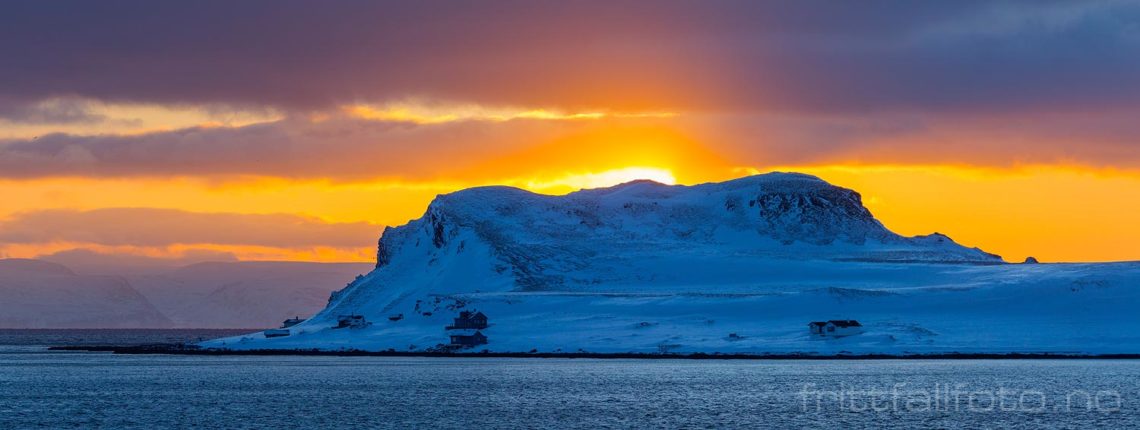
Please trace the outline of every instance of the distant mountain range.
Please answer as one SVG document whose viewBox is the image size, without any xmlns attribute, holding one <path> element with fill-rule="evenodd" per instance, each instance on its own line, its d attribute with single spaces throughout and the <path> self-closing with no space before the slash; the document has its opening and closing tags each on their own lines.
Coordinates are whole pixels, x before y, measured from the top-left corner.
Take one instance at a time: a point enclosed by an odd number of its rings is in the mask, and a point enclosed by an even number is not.
<svg viewBox="0 0 1140 430">
<path fill-rule="evenodd" d="M 75 271 L 61 264 L 39 260 L 0 259 L 0 328 L 244 328 L 275 327 L 285 318 L 312 315 L 326 303 L 330 292 L 370 269 L 372 265 L 364 263 L 249 262 L 200 263 L 177 268 L 139 267 L 102 268 L 96 273 L 90 269 Z"/>
<path fill-rule="evenodd" d="M 886 229 L 862 204 L 859 194 L 804 174 L 774 173 L 694 186 L 673 186 L 641 181 L 553 197 L 507 187 L 480 187 L 436 197 L 422 218 L 385 230 L 378 244 L 376 269 L 333 295 L 328 307 L 284 336 L 266 338 L 260 333 L 203 344 L 222 348 L 345 348 L 415 351 L 443 348 L 457 340 L 446 328 L 463 310 L 478 310 L 490 317 L 490 326 L 480 331 L 489 341 L 477 348 L 496 351 L 683 352 L 775 352 L 1140 351 L 1131 309 L 1140 302 L 1140 266 L 1130 263 L 1090 265 L 1013 265 L 979 249 L 965 247 L 940 234 L 904 238 Z M 812 335 L 809 321 L 860 320 L 860 334 L 844 337 Z"/>
</svg>

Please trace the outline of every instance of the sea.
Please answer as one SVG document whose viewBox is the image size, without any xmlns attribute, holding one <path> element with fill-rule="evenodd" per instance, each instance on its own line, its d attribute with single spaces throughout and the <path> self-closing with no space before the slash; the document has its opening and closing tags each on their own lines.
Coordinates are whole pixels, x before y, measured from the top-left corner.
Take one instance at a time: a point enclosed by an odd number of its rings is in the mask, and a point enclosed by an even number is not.
<svg viewBox="0 0 1140 430">
<path fill-rule="evenodd" d="M 50 345 L 119 345 L 176 342 L 236 334 L 243 331 L 207 330 L 0 330 L 0 429 L 49 428 L 444 428 L 448 429 L 631 428 L 1140 428 L 1140 360 L 747 360 L 375 357 L 118 355 L 107 353 L 48 351 Z"/>
</svg>

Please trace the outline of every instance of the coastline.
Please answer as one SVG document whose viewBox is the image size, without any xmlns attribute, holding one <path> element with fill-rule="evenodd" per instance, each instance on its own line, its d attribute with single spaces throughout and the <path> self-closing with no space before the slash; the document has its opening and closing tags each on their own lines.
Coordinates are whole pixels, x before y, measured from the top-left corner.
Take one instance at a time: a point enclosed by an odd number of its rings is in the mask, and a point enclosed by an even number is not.
<svg viewBox="0 0 1140 430">
<path fill-rule="evenodd" d="M 203 349 L 177 344 L 163 345 L 118 346 L 112 345 L 70 345 L 48 347 L 48 351 L 107 352 L 114 354 L 141 355 L 155 354 L 160 355 L 233 356 L 330 356 L 353 357 L 425 357 L 448 358 L 519 358 L 614 359 L 763 360 L 915 360 L 940 359 L 1140 359 L 1140 353 L 1114 354 L 1030 353 L 940 353 L 918 354 L 820 354 L 798 353 L 766 354 L 678 353 L 601 353 L 579 352 L 422 352 L 400 351 L 267 349 L 246 350 Z"/>
</svg>

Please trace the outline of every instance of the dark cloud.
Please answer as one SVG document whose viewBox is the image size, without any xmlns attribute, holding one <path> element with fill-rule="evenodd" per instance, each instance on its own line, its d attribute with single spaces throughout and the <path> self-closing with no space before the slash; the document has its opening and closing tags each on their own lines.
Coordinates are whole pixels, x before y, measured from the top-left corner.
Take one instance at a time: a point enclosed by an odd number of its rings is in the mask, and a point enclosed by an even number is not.
<svg viewBox="0 0 1140 430">
<path fill-rule="evenodd" d="M 14 123 L 33 124 L 58 124 L 95 123 L 107 120 L 105 116 L 94 112 L 90 102 L 66 98 L 51 99 L 32 104 L 17 102 L 0 98 L 0 120 Z"/>
<path fill-rule="evenodd" d="M 590 120 L 548 120 L 468 121 L 423 125 L 401 122 L 370 121 L 340 117 L 324 121 L 292 120 L 234 128 L 195 128 L 130 136 L 112 135 L 84 136 L 53 134 L 32 139 L 0 141 L 0 177 L 21 178 L 60 176 L 116 177 L 151 176 L 155 177 L 249 175 L 301 178 L 363 179 L 387 178 L 398 179 L 458 178 L 463 171 L 489 159 L 532 145 L 579 133 L 631 124 L 659 124 L 666 119 L 644 118 Z"/>
<path fill-rule="evenodd" d="M 86 211 L 62 210 L 43 210 L 17 214 L 0 223 L 0 243 L 17 244 L 33 244 L 59 242 L 69 242 L 113 246 L 161 247 L 178 244 L 246 245 L 285 248 L 333 247 L 356 248 L 372 246 L 380 231 L 381 226 L 365 223 L 331 223 L 319 219 L 289 214 L 260 214 L 200 213 L 169 209 L 135 208 L 109 208 Z"/>
<path fill-rule="evenodd" d="M 824 164 L 912 164 L 941 165 L 950 164 L 1005 168 L 1026 165 L 1071 165 L 1104 168 L 1140 169 L 1140 157 L 1136 136 L 1140 136 L 1140 124 L 1134 120 L 1140 112 L 1129 111 L 1110 114 L 1088 115 L 1061 114 L 997 115 L 938 115 L 906 114 L 816 117 L 812 116 L 719 116 L 686 122 L 686 129 L 727 158 L 743 165 L 778 166 Z"/>
<path fill-rule="evenodd" d="M 60 96 L 169 104 L 219 104 L 309 110 L 357 100 L 389 100 L 411 97 L 511 105 L 673 110 L 798 112 L 945 111 L 1085 111 L 1134 107 L 1140 99 L 1140 4 L 1133 2 L 1003 2 L 643 1 L 349 2 L 285 1 L 270 2 L 36 1 L 5 2 L 0 18 L 0 95 L 10 106 Z"/>
<path fill-rule="evenodd" d="M 219 110 L 267 109 L 284 111 L 286 120 L 237 128 L 194 128 L 129 136 L 52 134 L 33 139 L 0 140 L 0 177 L 92 176 L 97 177 L 254 175 L 315 178 L 455 178 L 479 163 L 531 146 L 614 127 L 651 124 L 721 150 L 738 163 L 771 164 L 861 160 L 872 162 L 966 162 L 990 165 L 1060 161 L 1135 168 L 1140 101 L 1140 3 L 1110 1 L 898 2 L 626 1 L 503 1 L 480 3 L 429 0 L 410 2 L 205 1 L 189 3 L 138 1 L 7 1 L 0 11 L 0 118 L 27 123 L 97 122 L 89 103 L 128 102 L 204 106 Z M 409 99 L 579 109 L 680 111 L 685 115 L 671 119 L 611 119 L 596 121 L 464 121 L 433 125 L 356 120 L 337 115 L 319 123 L 300 118 L 348 103 Z"/>
<path fill-rule="evenodd" d="M 699 144 L 727 164 L 760 166 L 858 162 L 873 163 L 964 164 L 1004 167 L 1020 164 L 1069 164 L 1140 169 L 1140 151 L 1135 150 L 1140 127 L 1131 111 L 1110 114 L 954 115 L 893 114 L 840 116 L 808 116 L 755 114 L 577 120 L 462 121 L 436 124 L 416 124 L 339 118 L 318 122 L 291 120 L 233 128 L 196 128 L 139 135 L 81 136 L 58 134 L 23 140 L 0 141 L 0 178 L 19 179 L 54 177 L 202 177 L 220 179 L 254 176 L 343 181 L 366 180 L 455 180 L 473 182 L 523 178 L 540 172 L 588 171 L 613 162 L 619 153 L 632 157 L 631 164 L 679 149 L 676 139 L 651 140 L 662 133 Z M 635 144 L 645 157 L 610 149 Z M 535 155 L 532 150 L 555 144 L 554 152 Z M 675 168 L 692 167 L 693 160 L 679 161 Z"/>
</svg>

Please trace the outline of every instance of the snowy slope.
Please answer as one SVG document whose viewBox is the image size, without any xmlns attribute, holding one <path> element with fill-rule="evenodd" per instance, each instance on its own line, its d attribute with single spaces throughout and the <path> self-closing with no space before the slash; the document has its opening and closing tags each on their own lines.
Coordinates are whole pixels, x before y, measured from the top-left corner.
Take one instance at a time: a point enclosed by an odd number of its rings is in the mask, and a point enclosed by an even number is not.
<svg viewBox="0 0 1140 430">
<path fill-rule="evenodd" d="M 475 188 L 437 197 L 423 217 L 400 227 L 386 229 L 378 245 L 377 269 L 333 295 L 327 308 L 283 338 L 263 339 L 260 334 L 208 342 L 205 346 L 233 348 L 339 348 L 421 350 L 448 342 L 444 326 L 461 310 L 479 309 L 491 317 L 487 349 L 495 351 L 640 351 L 707 352 L 1140 351 L 1125 310 L 1136 303 L 1140 269 L 1134 264 L 1088 265 L 1006 265 L 996 256 L 957 244 L 941 234 L 909 238 L 889 232 L 863 206 L 857 193 L 803 174 L 775 173 L 695 186 L 669 186 L 642 181 L 559 196 L 546 196 L 506 187 Z M 808 321 L 853 318 L 868 325 L 864 335 L 823 341 L 807 334 Z M 340 314 L 361 314 L 374 324 L 362 329 L 331 329 Z M 387 317 L 404 314 L 398 322 Z"/>
</svg>

